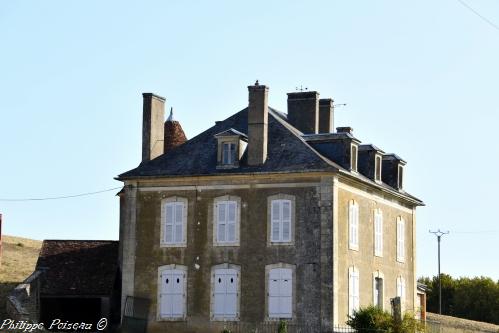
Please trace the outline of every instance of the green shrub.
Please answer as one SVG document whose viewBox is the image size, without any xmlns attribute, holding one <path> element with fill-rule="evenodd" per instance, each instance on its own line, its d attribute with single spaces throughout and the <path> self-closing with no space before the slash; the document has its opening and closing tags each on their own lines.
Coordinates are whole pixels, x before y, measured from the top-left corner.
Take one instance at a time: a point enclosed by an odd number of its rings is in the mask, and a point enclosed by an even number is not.
<svg viewBox="0 0 499 333">
<path fill-rule="evenodd" d="M 347 324 L 353 328 L 360 333 L 372 333 L 377 330 L 384 331 L 389 331 L 392 325 L 393 320 L 391 314 L 383 310 L 378 307 L 373 306 L 369 306 L 355 311 L 351 317 L 349 314 Z"/>
<path fill-rule="evenodd" d="M 231 333 L 231 332 L 228 328 L 224 328 L 221 332 L 222 333 Z"/>
<path fill-rule="evenodd" d="M 287 333 L 287 322 L 282 320 L 279 323 L 278 329 L 278 333 Z"/>
<path fill-rule="evenodd" d="M 367 306 L 369 307 L 359 309 L 358 311 L 354 311 L 353 315 L 348 317 L 347 324 L 359 333 L 372 333 L 376 332 L 383 333 L 381 332 L 394 333 L 407 333 L 424 332 L 426 327 L 418 320 L 414 318 L 414 314 L 410 313 L 405 313 L 403 317 L 402 321 L 398 321 L 388 312 L 373 306 Z"/>
</svg>

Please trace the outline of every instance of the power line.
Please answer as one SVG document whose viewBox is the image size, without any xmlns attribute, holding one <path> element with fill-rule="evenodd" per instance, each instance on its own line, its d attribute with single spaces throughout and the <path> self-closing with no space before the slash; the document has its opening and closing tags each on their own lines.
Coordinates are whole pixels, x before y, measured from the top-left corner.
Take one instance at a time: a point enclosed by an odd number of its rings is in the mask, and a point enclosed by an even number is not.
<svg viewBox="0 0 499 333">
<path fill-rule="evenodd" d="M 456 0 L 460 3 L 466 8 L 472 12 L 484 21 L 490 25 L 494 28 L 499 31 L 499 26 L 482 15 L 477 11 L 470 6 L 462 0 Z"/>
<path fill-rule="evenodd" d="M 12 202 L 33 201 L 39 201 L 52 200 L 65 199 L 78 197 L 94 195 L 119 189 L 123 188 L 121 186 L 119 187 L 110 188 L 106 189 L 92 192 L 81 193 L 79 194 L 60 196 L 49 197 L 35 198 L 0 198 L 0 201 L 7 202 Z"/>
</svg>

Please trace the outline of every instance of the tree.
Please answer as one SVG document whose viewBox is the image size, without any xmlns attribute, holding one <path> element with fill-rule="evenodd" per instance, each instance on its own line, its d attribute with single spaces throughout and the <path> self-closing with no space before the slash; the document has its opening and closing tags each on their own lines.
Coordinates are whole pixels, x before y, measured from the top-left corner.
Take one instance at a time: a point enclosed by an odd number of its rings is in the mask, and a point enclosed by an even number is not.
<svg viewBox="0 0 499 333">
<path fill-rule="evenodd" d="M 405 313 L 402 320 L 397 320 L 388 312 L 374 306 L 370 306 L 354 311 L 353 315 L 349 317 L 347 324 L 359 333 L 372 333 L 376 332 L 405 333 L 424 332 L 424 325 L 414 318 L 414 314 L 409 313 Z"/>
<path fill-rule="evenodd" d="M 499 282 L 486 277 L 463 278 L 455 279 L 448 275 L 442 273 L 442 314 L 474 320 L 487 322 L 495 324 L 499 324 Z M 427 277 L 419 278 L 419 282 L 426 284 L 429 289 L 427 292 L 427 310 L 430 312 L 438 313 L 438 278 L 434 277 L 431 279 Z"/>
</svg>

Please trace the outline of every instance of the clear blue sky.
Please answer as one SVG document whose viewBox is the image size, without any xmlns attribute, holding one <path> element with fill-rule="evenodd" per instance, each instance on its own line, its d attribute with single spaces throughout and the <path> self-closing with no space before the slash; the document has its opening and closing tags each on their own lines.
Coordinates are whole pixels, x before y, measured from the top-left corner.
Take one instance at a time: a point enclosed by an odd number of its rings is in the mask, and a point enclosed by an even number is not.
<svg viewBox="0 0 499 333">
<path fill-rule="evenodd" d="M 428 206 L 418 209 L 417 227 L 418 275 L 436 274 L 436 240 L 427 230 L 440 228 L 452 231 L 443 241 L 442 270 L 456 276 L 487 275 L 499 280 L 499 220 L 497 212 L 499 151 L 497 144 L 499 117 L 499 32 L 456 0 L 375 1 L 139 1 L 1 1 L 0 11 L 0 198 L 45 197 L 93 191 L 120 186 L 112 177 L 135 166 L 141 161 L 141 92 L 154 92 L 167 98 L 167 107 L 172 106 L 189 138 L 247 105 L 247 86 L 257 79 L 270 87 L 270 105 L 285 111 L 287 93 L 303 85 L 348 106 L 336 110 L 336 126 L 353 126 L 355 135 L 364 142 L 375 144 L 387 152 L 395 152 L 408 161 L 405 186 L 408 191 L 424 200 Z M 64 200 L 33 202 L 0 202 L 0 210 L 4 215 L 4 233 L 33 238 L 118 239 L 118 201 L 113 191 L 93 196 Z M 499 25 L 499 2 L 495 0 L 466 0 L 469 5 L 493 22 Z"/>
</svg>

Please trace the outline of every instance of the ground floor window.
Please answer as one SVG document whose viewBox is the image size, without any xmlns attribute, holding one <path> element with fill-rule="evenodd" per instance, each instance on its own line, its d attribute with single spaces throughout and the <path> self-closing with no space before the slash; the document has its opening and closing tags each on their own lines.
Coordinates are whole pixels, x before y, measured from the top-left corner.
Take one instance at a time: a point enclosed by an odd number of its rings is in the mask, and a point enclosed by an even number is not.
<svg viewBox="0 0 499 333">
<path fill-rule="evenodd" d="M 237 320 L 239 316 L 239 295 L 240 286 L 239 282 L 240 272 L 240 267 L 235 265 L 225 264 L 213 266 L 212 273 L 212 320 Z"/>
<path fill-rule="evenodd" d="M 281 267 L 283 268 L 271 268 L 268 272 L 268 314 L 269 318 L 292 318 L 293 290 L 293 272 L 292 268 Z"/>
<path fill-rule="evenodd" d="M 175 265 L 167 265 L 159 268 L 158 276 L 159 295 L 158 299 L 159 307 L 159 319 L 183 319 L 186 315 L 186 281 L 187 269 L 185 266 Z"/>
</svg>

